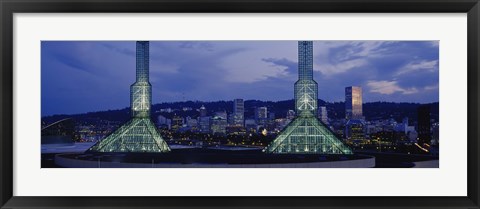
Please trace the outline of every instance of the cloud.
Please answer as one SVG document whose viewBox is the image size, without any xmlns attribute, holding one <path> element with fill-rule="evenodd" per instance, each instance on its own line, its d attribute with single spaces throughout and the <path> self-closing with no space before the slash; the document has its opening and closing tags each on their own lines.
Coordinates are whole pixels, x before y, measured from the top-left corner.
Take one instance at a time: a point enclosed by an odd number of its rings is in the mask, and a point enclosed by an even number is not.
<svg viewBox="0 0 480 209">
<path fill-rule="evenodd" d="M 293 85 L 297 79 L 298 70 L 297 61 L 298 57 L 296 41 L 151 41 L 150 46 L 150 80 L 153 86 L 153 103 L 185 100 L 198 100 L 205 101 L 228 100 L 238 97 L 246 99 L 280 100 L 293 98 Z M 344 87 L 354 85 L 365 86 L 364 101 L 432 102 L 438 100 L 438 45 L 438 41 L 314 41 L 314 77 L 319 86 L 319 98 L 329 101 L 344 101 Z M 82 112 L 125 107 L 129 105 L 129 86 L 135 81 L 135 41 L 44 41 L 42 47 L 42 114 Z"/>
<path fill-rule="evenodd" d="M 335 58 L 339 61 L 343 61 L 347 60 L 356 59 L 364 57 L 380 57 L 385 56 L 389 49 L 387 46 L 396 42 L 378 41 L 362 41 L 360 42 L 356 41 L 351 42 L 346 42 L 345 45 L 336 48 L 341 48 L 342 50 L 335 54 Z"/>
<path fill-rule="evenodd" d="M 370 66 L 373 61 L 392 54 L 392 50 L 397 42 L 387 41 L 327 41 L 325 42 L 320 42 L 316 43 L 316 47 L 314 48 L 315 58 L 315 69 L 319 71 L 326 76 L 333 76 L 337 74 L 343 73 L 363 67 Z"/>
<path fill-rule="evenodd" d="M 404 88 L 400 87 L 397 83 L 397 81 L 368 81 L 366 85 L 370 88 L 370 92 L 388 95 L 395 94 L 393 93 L 399 92 L 403 94 L 412 94 L 417 93 L 419 92 L 417 88 Z"/>
<path fill-rule="evenodd" d="M 419 61 L 414 61 L 407 64 L 399 69 L 396 74 L 397 76 L 400 75 L 410 73 L 417 71 L 423 70 L 424 71 L 434 72 L 438 70 L 438 60 L 423 60 Z"/>
<path fill-rule="evenodd" d="M 437 90 L 439 87 L 439 86 L 437 83 L 436 85 L 426 86 L 424 88 L 425 91 Z"/>
<path fill-rule="evenodd" d="M 319 67 L 320 71 L 324 74 L 326 75 L 330 75 L 347 72 L 355 68 L 358 68 L 364 66 L 368 64 L 368 61 L 365 59 L 355 59 L 351 60 L 345 61 L 335 64 L 326 64 Z"/>
<path fill-rule="evenodd" d="M 188 49 L 199 49 L 209 51 L 214 51 L 214 47 L 212 43 L 211 42 L 201 41 L 183 41 L 179 43 L 179 48 Z"/>
<path fill-rule="evenodd" d="M 280 58 L 282 59 L 276 58 L 263 58 L 262 61 L 273 64 L 273 65 L 285 67 L 284 69 L 283 67 L 283 71 L 288 74 L 295 74 L 295 76 L 298 72 L 298 62 L 295 62 L 285 58 Z"/>
</svg>

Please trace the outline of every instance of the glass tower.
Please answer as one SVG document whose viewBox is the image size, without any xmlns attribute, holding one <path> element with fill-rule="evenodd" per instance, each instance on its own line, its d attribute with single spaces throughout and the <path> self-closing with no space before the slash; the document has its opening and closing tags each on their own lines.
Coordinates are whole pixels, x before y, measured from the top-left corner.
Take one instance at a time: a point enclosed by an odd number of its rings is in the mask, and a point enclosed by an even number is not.
<svg viewBox="0 0 480 209">
<path fill-rule="evenodd" d="M 360 87 L 355 86 L 345 87 L 345 106 L 346 118 L 347 120 L 354 119 L 361 119 L 363 118 L 362 107 L 362 88 Z"/>
<path fill-rule="evenodd" d="M 244 126 L 244 105 L 244 100 L 242 99 L 235 99 L 233 103 L 234 103 L 233 106 L 234 122 L 233 120 L 234 125 L 240 126 Z"/>
<path fill-rule="evenodd" d="M 132 117 L 142 118 L 150 116 L 151 92 L 151 85 L 149 82 L 149 42 L 145 41 L 138 41 L 136 44 L 136 82 L 130 86 L 131 90 L 130 94 L 131 100 L 131 109 Z"/>
<path fill-rule="evenodd" d="M 286 127 L 282 130 L 275 140 L 268 145 L 264 150 L 264 152 L 280 154 L 353 154 L 350 148 L 344 144 L 334 135 L 332 131 L 323 125 L 317 118 L 318 100 L 318 85 L 313 79 L 313 43 L 310 41 L 298 41 L 298 61 L 299 79 L 294 86 L 295 106 L 297 113 L 296 118 Z"/>
<path fill-rule="evenodd" d="M 310 41 L 300 41 L 298 44 L 298 71 L 299 69 L 298 77 L 298 81 L 294 84 L 295 107 L 297 112 L 299 113 L 305 110 L 311 111 L 313 115 L 317 115 L 317 111 L 318 85 L 313 79 L 313 43 Z"/>
<path fill-rule="evenodd" d="M 157 130 L 150 118 L 151 96 L 151 85 L 149 82 L 149 41 L 138 41 L 136 44 L 136 82 L 131 85 L 130 97 L 131 99 L 131 113 L 132 119 L 116 130 L 104 139 L 98 142 L 87 151 L 90 152 L 168 152 L 170 149 Z"/>
</svg>

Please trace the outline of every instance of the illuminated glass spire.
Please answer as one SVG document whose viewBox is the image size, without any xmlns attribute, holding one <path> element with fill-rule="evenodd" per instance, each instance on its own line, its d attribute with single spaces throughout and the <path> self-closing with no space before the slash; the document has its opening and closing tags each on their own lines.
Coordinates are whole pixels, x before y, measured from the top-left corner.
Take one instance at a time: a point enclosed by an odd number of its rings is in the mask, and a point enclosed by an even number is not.
<svg viewBox="0 0 480 209">
<path fill-rule="evenodd" d="M 149 82 L 149 42 L 145 41 L 138 41 L 136 44 L 136 82 L 131 85 L 131 107 L 132 117 L 145 118 L 150 117 L 151 95 L 151 85 Z"/>
<path fill-rule="evenodd" d="M 331 130 L 326 127 L 316 118 L 318 106 L 318 85 L 313 79 L 313 45 L 312 41 L 298 41 L 298 60 L 299 80 L 294 84 L 295 107 L 298 113 L 296 117 L 288 126 L 284 128 L 274 141 L 269 144 L 263 151 L 270 153 L 287 154 L 353 154 L 350 148 L 344 144 L 335 136 Z"/>
<path fill-rule="evenodd" d="M 299 80 L 295 83 L 294 88 L 296 111 L 301 112 L 305 110 L 311 111 L 313 115 L 317 115 L 317 111 L 318 107 L 317 103 L 318 93 L 318 84 L 313 79 L 313 43 L 310 41 L 300 41 L 298 44 L 298 60 Z"/>
<path fill-rule="evenodd" d="M 136 44 L 136 82 L 131 85 L 130 98 L 131 96 L 131 111 L 132 119 L 116 130 L 104 139 L 98 142 L 87 151 L 93 152 L 167 152 L 171 150 L 158 132 L 150 118 L 151 98 L 151 85 L 149 82 L 149 41 L 138 41 Z"/>
</svg>

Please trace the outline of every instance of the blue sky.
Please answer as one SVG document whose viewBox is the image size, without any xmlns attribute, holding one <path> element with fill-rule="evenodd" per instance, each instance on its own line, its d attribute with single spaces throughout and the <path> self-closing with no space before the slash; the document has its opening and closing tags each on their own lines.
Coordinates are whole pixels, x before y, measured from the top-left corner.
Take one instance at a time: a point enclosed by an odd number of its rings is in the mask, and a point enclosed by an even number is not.
<svg viewBox="0 0 480 209">
<path fill-rule="evenodd" d="M 236 98 L 268 100 L 275 101 L 293 99 L 293 85 L 297 78 L 297 41 L 156 41 L 150 43 L 150 80 L 153 87 L 153 103 L 192 100 L 208 101 L 229 100 Z M 331 102 L 344 100 L 344 87 L 354 85 L 363 87 L 363 102 L 381 101 L 410 102 L 426 103 L 439 101 L 439 54 L 437 41 L 314 41 L 314 76 L 319 86 L 319 98 Z M 124 108 L 129 106 L 129 86 L 135 81 L 135 41 L 43 41 L 41 56 L 41 83 L 42 115 L 83 113 L 93 111 Z"/>
</svg>

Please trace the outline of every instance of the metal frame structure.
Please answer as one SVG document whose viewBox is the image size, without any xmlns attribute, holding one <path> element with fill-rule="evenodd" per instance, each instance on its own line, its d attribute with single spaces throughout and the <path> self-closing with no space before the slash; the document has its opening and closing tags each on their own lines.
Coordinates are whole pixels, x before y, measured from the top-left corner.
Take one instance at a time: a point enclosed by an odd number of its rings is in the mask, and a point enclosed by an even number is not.
<svg viewBox="0 0 480 209">
<path fill-rule="evenodd" d="M 169 152 L 170 149 L 157 130 L 150 118 L 151 98 L 151 85 L 149 82 L 149 41 L 136 41 L 136 82 L 131 85 L 130 98 L 131 96 L 131 109 L 132 119 L 123 125 L 104 139 L 98 142 L 86 151 L 89 152 Z"/>
<path fill-rule="evenodd" d="M 274 141 L 263 150 L 268 153 L 285 154 L 353 154 L 352 150 L 333 134 L 334 133 L 322 124 L 317 117 L 318 107 L 318 85 L 313 78 L 313 41 L 298 41 L 298 62 L 299 80 L 294 84 L 295 103 L 297 116 L 288 126 L 284 128 Z"/>
</svg>

